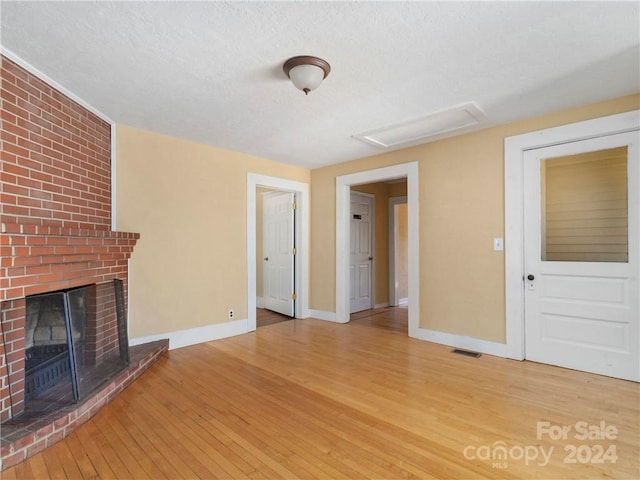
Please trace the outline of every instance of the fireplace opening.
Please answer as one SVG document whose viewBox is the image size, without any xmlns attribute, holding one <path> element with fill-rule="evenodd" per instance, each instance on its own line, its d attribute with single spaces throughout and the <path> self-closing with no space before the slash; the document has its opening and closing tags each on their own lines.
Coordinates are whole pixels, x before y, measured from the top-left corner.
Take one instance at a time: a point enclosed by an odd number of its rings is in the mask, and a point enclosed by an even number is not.
<svg viewBox="0 0 640 480">
<path fill-rule="evenodd" d="M 22 416 L 30 416 L 54 410 L 70 403 L 76 403 L 87 397 L 90 393 L 129 365 L 127 329 L 124 306 L 123 282 L 119 279 L 110 282 L 26 297 L 25 340 L 25 409 Z"/>
</svg>

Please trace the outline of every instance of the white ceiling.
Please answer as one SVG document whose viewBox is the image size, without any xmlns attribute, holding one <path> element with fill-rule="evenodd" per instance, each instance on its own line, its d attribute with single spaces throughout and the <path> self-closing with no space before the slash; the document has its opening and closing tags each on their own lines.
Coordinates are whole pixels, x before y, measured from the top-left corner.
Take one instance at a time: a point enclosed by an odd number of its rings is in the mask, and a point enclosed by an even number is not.
<svg viewBox="0 0 640 480">
<path fill-rule="evenodd" d="M 399 123 L 473 101 L 495 125 L 640 91 L 640 4 L 636 2 L 130 2 L 16 2 L 1 1 L 1 46 L 35 67 L 116 122 L 292 164 L 313 168 L 379 153 L 376 148 L 353 139 L 353 135 Z M 281 70 L 288 57 L 306 54 L 318 56 L 330 62 L 333 71 L 320 87 L 307 97 L 293 86 Z"/>
</svg>

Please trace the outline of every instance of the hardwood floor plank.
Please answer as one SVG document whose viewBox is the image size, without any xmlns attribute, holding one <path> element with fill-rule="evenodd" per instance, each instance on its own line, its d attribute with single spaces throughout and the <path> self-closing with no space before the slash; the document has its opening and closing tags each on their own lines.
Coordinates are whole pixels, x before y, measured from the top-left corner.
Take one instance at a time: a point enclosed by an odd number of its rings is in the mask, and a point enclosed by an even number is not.
<svg viewBox="0 0 640 480">
<path fill-rule="evenodd" d="M 117 422 L 118 410 L 125 408 L 125 405 L 121 398 L 117 398 L 112 402 L 113 408 L 109 409 L 105 418 L 104 427 L 102 431 L 105 442 L 112 449 L 129 473 L 129 477 L 139 479 L 144 479 L 153 478 L 154 468 L 151 472 L 144 470 L 147 466 L 152 467 L 148 461 L 143 464 L 139 463 L 136 457 L 141 457 L 142 452 L 137 451 L 135 445 L 131 440 L 127 432 Z"/>
<path fill-rule="evenodd" d="M 244 428 L 246 419 L 243 412 L 230 411 L 232 407 L 227 402 L 223 402 L 225 412 L 218 410 L 217 413 L 220 417 L 224 416 L 227 420 L 225 424 L 236 430 Z M 264 467 L 258 467 L 260 471 L 273 477 L 273 471 L 269 472 L 266 472 Z M 308 464 L 300 466 L 308 471 L 313 471 L 314 468 Z M 203 414 L 199 414 L 200 417 L 205 425 L 208 417 Z M 259 442 L 258 447 L 264 449 L 265 447 L 261 440 Z M 189 389 L 198 388 L 197 385 L 189 385 Z M 279 455 L 283 454 L 281 450 L 283 445 L 279 445 Z M 297 459 L 296 462 L 300 463 L 304 463 L 304 459 Z M 243 421 L 238 424 L 236 420 L 242 417 Z M 251 426 L 256 427 L 257 423 L 252 422 Z M 251 436 L 250 433 L 245 432 L 245 436 Z M 289 452 L 285 451 L 284 455 L 288 456 Z M 216 392 L 216 394 L 220 394 L 224 392 Z M 337 471 L 333 474 L 340 474 Z M 268 438 L 274 438 L 272 435 Z M 269 434 L 274 433 L 270 431 Z M 272 441 L 272 447 L 274 446 Z"/>
<path fill-rule="evenodd" d="M 55 447 L 59 445 L 55 445 L 41 452 L 44 458 L 47 468 L 48 478 L 55 480 L 68 479 L 66 474 L 63 466 L 60 462 Z"/>
<path fill-rule="evenodd" d="M 1 480 L 33 479 L 35 478 L 33 473 L 30 467 L 30 462 L 22 462 L 13 468 L 3 471 L 0 475 Z"/>
<path fill-rule="evenodd" d="M 362 460 L 367 460 L 366 467 L 358 464 L 358 476 L 363 477 L 377 478 L 386 477 L 394 477 L 399 473 L 387 468 L 388 464 L 365 450 L 359 449 L 353 443 L 346 441 L 343 449 L 349 451 Z M 274 406 L 268 405 L 269 419 L 277 418 L 275 406 L 279 408 L 284 418 L 291 418 L 292 412 L 296 411 L 290 403 L 276 402 Z M 258 405 L 247 405 L 248 400 L 255 395 L 256 391 L 250 391 L 248 395 L 235 395 L 231 391 L 229 397 L 248 399 L 241 405 L 250 411 L 255 411 L 260 415 L 262 408 Z M 224 385 L 231 385 L 237 381 L 242 385 L 250 384 L 250 377 L 244 378 L 241 371 L 235 370 L 232 377 L 227 377 Z M 286 427 L 290 430 L 297 431 L 304 428 L 305 423 L 309 422 L 310 416 L 297 415 L 293 424 Z M 260 388 L 262 392 L 261 404 L 265 405 L 265 395 L 275 387 L 261 384 Z M 344 411 L 337 409 L 329 411 L 328 418 L 344 416 Z M 291 399 L 298 398 L 291 388 L 283 392 L 283 397 Z M 312 426 L 315 433 L 320 432 L 323 425 L 321 421 Z M 216 356 L 216 365 L 224 366 L 224 361 L 220 356 Z M 341 438 L 340 434 L 344 431 L 343 424 L 339 434 L 332 439 L 334 443 Z M 277 382 L 277 387 L 281 392 L 285 386 L 282 382 Z M 306 396 L 310 392 L 306 392 L 297 400 L 307 401 Z M 313 450 L 313 445 L 305 446 L 307 454 Z M 223 375 L 229 368 L 222 368 L 218 374 Z M 327 476 L 334 472 L 324 471 L 323 475 Z M 310 410 L 316 411 L 317 405 L 313 405 Z M 251 425 L 255 424 L 256 420 L 251 418 Z M 342 460 L 348 463 L 350 461 L 342 456 Z M 270 436 L 270 431 L 264 433 Z M 302 411 L 306 410 L 303 405 Z M 266 378 L 263 376 L 263 383 Z"/>
<path fill-rule="evenodd" d="M 114 478 L 132 478 L 132 474 L 127 468 L 118 455 L 117 450 L 109 441 L 115 437 L 102 425 L 110 423 L 112 417 L 111 410 L 105 409 L 95 417 L 96 421 L 89 421 L 74 432 L 79 436 L 86 448 L 93 444 L 100 453 L 109 469 L 101 472 L 101 478 L 109 478 L 110 473 L 114 473 Z M 92 455 L 92 460 L 94 464 L 101 463 L 99 457 Z"/>
<path fill-rule="evenodd" d="M 294 398 L 292 392 L 288 392 L 285 396 L 293 401 L 293 404 L 304 407 L 299 410 L 306 411 L 312 411 L 317 413 L 322 407 L 317 405 L 303 405 L 307 399 L 309 392 L 304 392 L 300 398 Z M 336 410 L 334 411 L 329 411 L 325 419 L 321 419 L 325 422 L 331 422 L 335 416 L 349 416 L 342 410 L 340 411 Z M 395 476 L 396 472 L 376 472 L 371 474 L 374 476 L 378 476 L 382 474 L 391 475 Z M 358 457 L 366 457 L 366 452 L 358 452 Z M 341 425 L 341 428 L 337 431 L 344 432 L 344 425 Z M 353 450 L 354 446 L 350 445 L 346 448 L 349 450 Z M 374 464 L 377 463 L 375 458 L 369 458 Z M 316 428 L 322 423 L 318 422 L 315 426 Z M 291 405 L 285 405 L 285 407 L 289 407 Z M 235 374 L 237 377 L 237 372 Z"/>
<path fill-rule="evenodd" d="M 638 384 L 526 362 L 515 362 L 485 355 L 476 363 L 467 358 L 451 355 L 447 347 L 409 340 L 389 360 L 392 369 L 388 375 L 397 375 L 394 363 L 401 366 L 408 354 L 426 361 L 423 368 L 412 370 L 410 382 L 400 373 L 404 383 L 403 400 L 393 408 L 372 385 L 368 369 L 385 371 L 388 367 L 376 365 L 376 355 L 366 354 L 390 342 L 373 339 L 373 348 L 359 348 L 357 355 L 366 356 L 366 368 L 361 368 L 356 355 L 348 362 L 341 362 L 342 352 L 315 358 L 314 347 L 325 342 L 324 331 L 332 332 L 322 324 L 311 336 L 315 343 L 298 346 L 304 339 L 293 335 L 297 327 L 272 327 L 261 335 L 261 341 L 268 340 L 280 346 L 278 355 L 259 356 L 254 348 L 255 340 L 247 337 L 232 345 L 225 340 L 216 344 L 240 359 L 263 367 L 330 397 L 339 399 L 357 409 L 399 424 L 418 434 L 430 429 L 445 441 L 455 440 L 461 453 L 466 446 L 458 440 L 466 438 L 495 441 L 516 439 L 536 443 L 535 423 L 548 417 L 560 426 L 569 418 L 597 423 L 601 419 L 577 412 L 575 406 L 584 404 L 586 411 L 602 412 L 591 399 L 602 398 L 604 391 L 600 385 L 593 389 L 589 397 L 583 398 L 576 394 L 593 382 L 616 385 L 623 393 L 615 402 L 635 406 L 629 417 L 606 414 L 617 425 L 635 425 L 636 436 L 619 437 L 618 447 L 628 459 L 637 457 Z M 532 384 L 524 396 L 514 400 L 511 395 L 518 383 Z M 576 476 L 575 471 L 559 462 L 557 466 L 563 475 Z M 564 392 L 555 396 L 556 404 L 546 405 L 548 392 L 559 392 Z M 533 409 L 526 425 L 519 422 L 527 408 Z M 468 436 L 469 419 L 473 420 L 474 436 Z M 632 472 L 638 472 L 637 462 L 632 462 Z M 454 424 L 460 418 L 466 418 L 466 422 Z M 345 343 L 349 344 L 350 338 L 346 332 Z M 446 368 L 432 368 L 443 363 Z M 436 389 L 424 388 L 432 383 Z M 513 366 L 518 372 L 509 373 Z M 551 387 L 544 387 L 548 379 Z M 556 416 L 548 416 L 557 409 Z M 577 383 L 569 381 L 574 376 Z M 547 408 L 540 409 L 540 402 Z"/>
<path fill-rule="evenodd" d="M 244 388 L 234 389 L 230 385 L 234 382 L 229 382 L 229 387 L 225 381 L 224 389 L 218 389 L 215 395 L 221 395 L 225 398 L 237 398 L 243 401 L 239 403 L 225 405 L 224 412 L 220 410 L 201 415 L 202 420 L 206 420 L 213 415 L 219 418 L 225 417 L 231 420 L 225 423 L 236 431 L 245 427 L 255 428 L 272 439 L 278 435 L 287 434 L 286 442 L 296 455 L 309 457 L 311 463 L 317 463 L 317 459 L 313 454 L 314 445 L 304 443 L 315 434 L 311 430 L 305 431 L 302 436 L 295 431 L 303 428 L 301 424 L 293 421 L 286 422 L 291 418 L 289 411 L 283 411 L 281 415 L 276 416 L 272 410 L 267 413 L 262 404 L 265 400 L 255 401 L 252 392 L 247 392 Z M 324 471 L 315 473 L 324 477 L 328 475 L 334 478 L 339 478 L 344 475 L 338 470 L 333 469 L 330 465 L 326 465 Z M 326 452 L 319 452 L 320 458 L 327 462 Z M 205 383 L 209 381 L 204 373 L 200 380 Z M 289 440 L 292 435 L 297 439 L 294 443 Z M 340 469 L 345 469 L 345 465 L 340 465 Z M 214 376 L 219 377 L 217 370 Z M 233 421 L 241 418 L 241 422 Z M 353 471 L 354 476 L 357 471 Z"/>
<path fill-rule="evenodd" d="M 31 473 L 27 474 L 24 473 L 26 468 L 28 468 L 23 465 L 27 462 L 24 462 L 2 472 L 0 477 L 3 480 L 9 480 L 26 479 L 30 479 L 29 480 L 34 478 Z M 19 472 L 21 476 L 18 477 Z"/>
<path fill-rule="evenodd" d="M 17 478 L 38 480 L 43 479 L 50 478 L 50 474 L 46 463 L 44 457 L 42 453 L 30 458 L 26 462 L 30 467 L 32 476 L 30 477 L 26 475 L 24 476 L 20 476 Z"/>
<path fill-rule="evenodd" d="M 244 478 L 243 472 L 229 462 L 229 471 L 225 470 L 219 463 L 225 463 L 224 459 L 211 445 L 201 441 L 184 422 L 185 415 L 173 412 L 162 404 L 155 404 L 151 402 L 145 402 L 143 406 L 145 414 L 156 427 L 147 426 L 155 429 L 156 433 L 162 438 L 165 444 L 164 452 L 172 458 L 178 457 L 186 462 L 193 471 L 193 475 L 203 478 L 209 477 L 220 478 L 230 477 L 237 478 Z M 164 400 L 176 399 L 174 393 L 165 388 L 156 386 L 158 392 L 162 392 Z M 182 400 L 171 402 L 171 407 L 182 406 Z"/>
<path fill-rule="evenodd" d="M 112 465 L 103 454 L 103 453 L 97 446 L 92 435 L 89 434 L 91 422 L 75 431 L 69 438 L 72 443 L 76 440 L 91 462 L 93 467 L 96 470 L 97 478 L 104 479 L 115 479 L 119 476 L 112 470 Z"/>
<path fill-rule="evenodd" d="M 73 447 L 73 441 L 68 442 L 60 442 L 50 448 L 58 455 L 58 458 L 65 472 L 66 478 L 73 479 L 92 478 L 96 478 L 96 473 L 89 461 L 88 467 L 85 462 L 78 463 L 71 451 Z"/>
<path fill-rule="evenodd" d="M 263 308 L 256 308 L 256 327 L 259 328 L 266 326 L 272 325 L 280 322 L 292 320 L 292 318 Z"/>
<path fill-rule="evenodd" d="M 90 421 L 61 443 L 4 472 L 6 478 L 239 478 L 266 479 L 287 478 L 358 479 L 497 478 L 521 479 L 640 478 L 640 384 L 528 362 L 519 362 L 486 355 L 474 359 L 453 354 L 450 347 L 407 338 L 406 310 L 387 308 L 356 314 L 347 325 L 309 319 L 278 322 L 246 335 L 173 350 Z M 615 447 L 616 461 L 564 463 L 571 445 L 592 455 L 596 446 Z M 616 429 L 615 439 L 577 440 L 577 421 L 596 428 L 602 422 Z M 542 448 L 551 453 L 546 464 L 517 455 L 527 449 Z M 548 431 L 539 432 L 540 425 L 571 429 L 566 438 L 552 438 Z M 492 447 L 508 448 L 508 458 L 491 458 Z"/>
<path fill-rule="evenodd" d="M 159 438 L 154 429 L 155 425 L 150 425 L 144 417 L 138 413 L 138 410 L 125 409 L 117 420 L 123 428 L 127 428 L 133 439 L 151 460 L 157 470 L 157 478 L 186 478 L 195 477 L 194 473 L 180 457 L 175 458 L 170 461 L 167 460 L 167 452 L 174 454 L 173 442 L 169 445 Z"/>
<path fill-rule="evenodd" d="M 100 478 L 100 474 L 94 465 L 90 454 L 80 440 L 77 434 L 75 432 L 67 437 L 68 441 L 66 443 L 73 459 L 77 465 L 84 479 L 95 479 Z"/>
</svg>

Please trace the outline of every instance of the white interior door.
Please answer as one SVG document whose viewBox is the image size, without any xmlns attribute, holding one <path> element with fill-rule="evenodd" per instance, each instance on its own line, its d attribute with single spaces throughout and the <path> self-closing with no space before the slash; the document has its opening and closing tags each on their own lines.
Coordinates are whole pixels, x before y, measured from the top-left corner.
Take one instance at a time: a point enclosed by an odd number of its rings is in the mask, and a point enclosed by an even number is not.
<svg viewBox="0 0 640 480">
<path fill-rule="evenodd" d="M 295 194 L 288 192 L 273 192 L 263 195 L 263 299 L 265 308 L 293 317 L 295 310 L 294 298 L 295 288 L 294 274 L 295 258 L 294 248 L 295 244 L 295 212 L 294 208 Z"/>
<path fill-rule="evenodd" d="M 638 145 L 640 137 L 637 131 L 530 150 L 524 154 L 524 221 L 525 357 L 530 360 L 625 379 L 640 381 L 639 288 L 639 188 L 640 178 Z"/>
<path fill-rule="evenodd" d="M 350 241 L 350 314 L 372 308 L 372 277 L 373 255 L 372 227 L 374 198 L 372 196 L 351 191 L 351 218 Z"/>
</svg>

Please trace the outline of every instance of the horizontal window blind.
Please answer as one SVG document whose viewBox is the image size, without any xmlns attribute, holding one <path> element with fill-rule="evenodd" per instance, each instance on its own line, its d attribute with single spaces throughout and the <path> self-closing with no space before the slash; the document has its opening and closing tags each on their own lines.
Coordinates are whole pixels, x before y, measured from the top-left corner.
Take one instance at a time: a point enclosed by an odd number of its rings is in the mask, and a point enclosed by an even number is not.
<svg viewBox="0 0 640 480">
<path fill-rule="evenodd" d="M 542 260 L 551 261 L 618 262 L 628 262 L 627 201 L 627 146 L 569 156 L 546 159 L 541 163 L 542 218 Z"/>
</svg>

